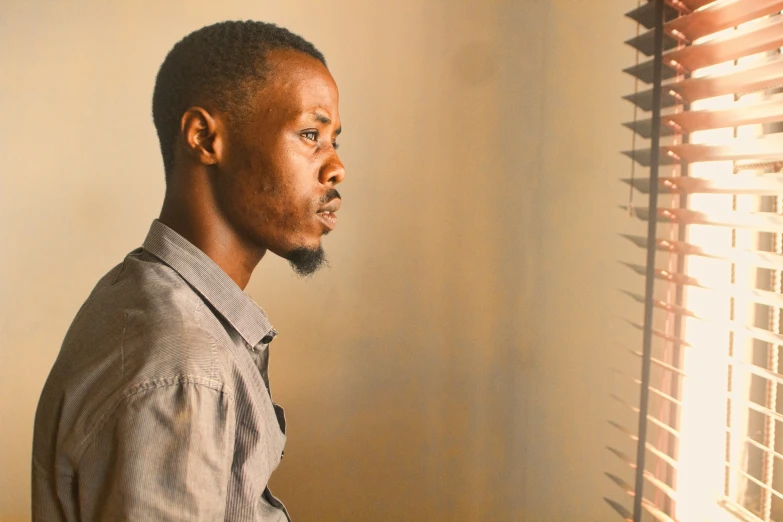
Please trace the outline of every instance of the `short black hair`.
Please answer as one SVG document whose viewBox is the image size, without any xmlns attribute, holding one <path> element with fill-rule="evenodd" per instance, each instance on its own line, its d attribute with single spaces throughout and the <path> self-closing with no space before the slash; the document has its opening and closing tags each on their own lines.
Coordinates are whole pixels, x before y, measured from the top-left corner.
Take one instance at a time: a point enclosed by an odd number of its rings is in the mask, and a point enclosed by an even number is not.
<svg viewBox="0 0 783 522">
<path fill-rule="evenodd" d="M 175 44 L 164 60 L 157 75 L 152 102 L 153 120 L 158 133 L 166 178 L 172 170 L 174 145 L 182 116 L 187 109 L 207 98 L 236 120 L 242 120 L 242 107 L 247 103 L 253 80 L 263 81 L 269 69 L 266 60 L 267 52 L 275 50 L 289 49 L 306 53 L 326 65 L 325 57 L 310 42 L 286 29 L 271 23 L 255 21 L 224 21 L 194 31 Z"/>
</svg>

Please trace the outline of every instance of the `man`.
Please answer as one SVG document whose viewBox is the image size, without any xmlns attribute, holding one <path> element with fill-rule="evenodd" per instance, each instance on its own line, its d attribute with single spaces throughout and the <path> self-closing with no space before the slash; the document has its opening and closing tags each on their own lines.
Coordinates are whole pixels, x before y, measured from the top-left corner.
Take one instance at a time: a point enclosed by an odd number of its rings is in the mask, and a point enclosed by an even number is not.
<svg viewBox="0 0 783 522">
<path fill-rule="evenodd" d="M 272 24 L 253 22 L 225 22 L 199 29 L 175 45 L 160 68 L 153 97 L 153 116 L 160 141 L 167 184 L 161 216 L 152 225 L 144 244 L 101 279 L 73 321 L 42 393 L 36 415 L 32 475 L 34 520 L 288 520 L 288 514 L 266 485 L 282 457 L 286 434 L 283 411 L 271 401 L 268 377 L 269 345 L 276 334 L 265 314 L 243 290 L 258 262 L 270 251 L 289 260 L 299 274 L 310 275 L 325 262 L 320 237 L 334 229 L 341 200 L 335 186 L 343 180 L 344 170 L 336 152 L 340 124 L 337 89 L 320 52 L 304 39 Z"/>
</svg>

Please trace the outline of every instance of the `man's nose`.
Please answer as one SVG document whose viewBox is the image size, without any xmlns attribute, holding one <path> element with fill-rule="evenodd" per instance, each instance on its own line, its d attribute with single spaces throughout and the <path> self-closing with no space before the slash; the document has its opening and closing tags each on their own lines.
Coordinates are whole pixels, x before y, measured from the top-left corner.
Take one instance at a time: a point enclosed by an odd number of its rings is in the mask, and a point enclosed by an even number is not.
<svg viewBox="0 0 783 522">
<path fill-rule="evenodd" d="M 342 182 L 345 176 L 345 168 L 341 161 L 335 152 L 327 163 L 325 163 L 321 171 L 320 181 L 323 184 L 334 186 Z"/>
</svg>

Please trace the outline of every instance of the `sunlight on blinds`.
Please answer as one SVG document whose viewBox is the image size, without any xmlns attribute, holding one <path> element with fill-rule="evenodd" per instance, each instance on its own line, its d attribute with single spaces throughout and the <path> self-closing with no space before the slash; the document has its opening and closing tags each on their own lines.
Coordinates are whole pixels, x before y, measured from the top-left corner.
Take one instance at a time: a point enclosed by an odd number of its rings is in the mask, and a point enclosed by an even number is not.
<svg viewBox="0 0 783 522">
<path fill-rule="evenodd" d="M 645 351 L 630 350 L 643 361 L 642 378 L 634 380 L 643 392 L 639 407 L 632 407 L 639 420 L 638 435 L 614 422 L 609 422 L 645 450 L 637 454 L 637 465 L 616 447 L 609 450 L 636 472 L 636 488 L 614 474 L 608 474 L 634 501 L 633 513 L 621 503 L 607 499 L 607 503 L 625 520 L 783 522 L 783 424 L 783 372 L 779 355 L 783 340 L 781 325 L 783 302 L 783 71 L 783 0 L 656 0 L 641 3 L 627 15 L 649 30 L 625 42 L 651 58 L 624 70 L 652 87 L 624 97 L 639 109 L 652 112 L 652 117 L 623 124 L 651 145 L 624 152 L 635 164 L 650 168 L 650 177 L 623 179 L 636 191 L 651 196 L 647 207 L 629 201 L 628 214 L 648 223 L 655 236 L 623 235 L 636 246 L 657 253 L 654 264 L 623 263 L 654 283 L 652 292 L 625 291 L 633 300 L 655 311 L 649 322 L 628 321 L 643 332 Z M 652 27 L 664 28 L 657 36 Z"/>
</svg>

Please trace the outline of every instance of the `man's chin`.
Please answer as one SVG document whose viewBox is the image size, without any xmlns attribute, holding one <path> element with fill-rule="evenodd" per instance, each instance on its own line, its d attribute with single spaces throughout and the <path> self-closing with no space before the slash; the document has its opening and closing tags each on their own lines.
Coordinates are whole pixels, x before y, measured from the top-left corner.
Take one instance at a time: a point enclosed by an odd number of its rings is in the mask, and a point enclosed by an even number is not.
<svg viewBox="0 0 783 522">
<path fill-rule="evenodd" d="M 328 265 L 326 255 L 323 248 L 320 244 L 314 248 L 301 247 L 288 252 L 284 257 L 289 263 L 297 274 L 301 277 L 308 277 L 312 275 L 321 268 Z"/>
</svg>

